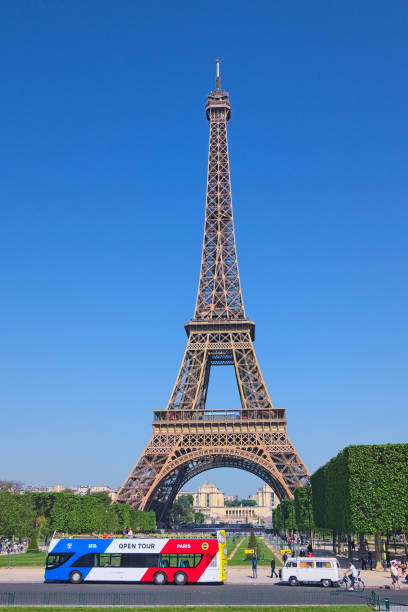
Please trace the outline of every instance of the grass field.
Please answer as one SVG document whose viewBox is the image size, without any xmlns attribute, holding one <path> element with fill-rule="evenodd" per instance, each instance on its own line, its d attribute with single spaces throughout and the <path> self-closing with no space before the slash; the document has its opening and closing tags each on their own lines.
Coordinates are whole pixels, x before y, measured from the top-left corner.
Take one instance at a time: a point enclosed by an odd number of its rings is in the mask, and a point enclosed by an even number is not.
<svg viewBox="0 0 408 612">
<path fill-rule="evenodd" d="M 235 548 L 242 538 L 242 536 L 237 536 L 233 537 L 231 536 L 227 536 L 227 544 L 228 556 L 233 552 L 234 548 Z"/>
<path fill-rule="evenodd" d="M 0 612 L 12 612 L 16 610 L 19 612 L 38 612 L 39 609 L 42 612 L 55 612 L 56 609 L 59 612 L 90 612 L 88 611 L 97 612 L 127 612 L 131 611 L 138 612 L 152 612 L 152 608 L 110 608 L 96 608 L 92 606 L 91 608 L 64 607 L 52 608 L 34 608 L 30 606 L 15 607 L 2 607 Z M 257 612 L 322 612 L 321 606 L 256 606 Z M 186 606 L 187 612 L 247 612 L 254 606 Z M 368 606 L 324 606 L 324 612 L 372 612 L 372 608 Z M 154 606 L 156 610 L 160 610 L 160 612 L 180 612 L 180 607 L 173 606 L 169 607 L 165 606 Z"/>
<path fill-rule="evenodd" d="M 10 557 L 11 567 L 26 566 L 44 566 L 45 564 L 46 552 L 32 553 L 26 553 L 12 554 Z M 7 567 L 9 563 L 9 555 L 0 555 L 0 567 Z"/>
<path fill-rule="evenodd" d="M 228 565 L 232 566 L 236 566 L 240 565 L 249 566 L 251 565 L 251 560 L 245 561 L 246 556 L 244 551 L 248 548 L 249 537 L 245 537 L 231 560 L 228 561 Z M 280 566 L 283 564 L 261 540 L 257 539 L 259 553 L 265 557 L 257 562 L 259 566 L 270 566 L 270 560 L 274 557 L 276 562 L 276 566 Z"/>
</svg>

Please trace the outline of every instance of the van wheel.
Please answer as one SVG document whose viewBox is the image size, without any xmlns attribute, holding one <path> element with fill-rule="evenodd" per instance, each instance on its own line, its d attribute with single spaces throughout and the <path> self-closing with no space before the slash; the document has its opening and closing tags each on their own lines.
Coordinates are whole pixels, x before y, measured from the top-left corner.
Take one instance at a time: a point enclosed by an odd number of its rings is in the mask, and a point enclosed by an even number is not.
<svg viewBox="0 0 408 612">
<path fill-rule="evenodd" d="M 185 585 L 187 582 L 187 577 L 185 573 L 181 572 L 177 572 L 174 576 L 174 583 L 177 585 Z"/>
<path fill-rule="evenodd" d="M 332 586 L 332 581 L 328 579 L 322 579 L 321 582 L 322 587 L 323 587 L 327 588 Z"/>
<path fill-rule="evenodd" d="M 69 582 L 72 584 L 79 584 L 83 582 L 82 576 L 81 572 L 77 571 L 74 571 L 70 573 L 69 578 Z"/>
<path fill-rule="evenodd" d="M 291 576 L 288 581 L 289 585 L 292 586 L 298 586 L 298 581 L 296 577 L 292 576 Z"/>
<path fill-rule="evenodd" d="M 156 585 L 163 585 L 167 583 L 167 578 L 164 572 L 157 572 L 156 574 L 155 572 L 153 579 L 153 583 Z"/>
</svg>

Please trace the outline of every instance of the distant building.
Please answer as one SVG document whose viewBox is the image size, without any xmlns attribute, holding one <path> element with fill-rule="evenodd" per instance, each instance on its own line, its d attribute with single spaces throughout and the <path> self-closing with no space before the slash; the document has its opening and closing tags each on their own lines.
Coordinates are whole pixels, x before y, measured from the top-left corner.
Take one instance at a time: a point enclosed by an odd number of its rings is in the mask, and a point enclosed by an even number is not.
<svg viewBox="0 0 408 612">
<path fill-rule="evenodd" d="M 256 501 L 258 507 L 270 507 L 274 510 L 280 501 L 276 499 L 273 489 L 269 485 L 265 484 L 264 486 L 259 489 L 255 494 L 249 496 L 248 499 Z"/>
<path fill-rule="evenodd" d="M 95 493 L 106 492 L 113 501 L 116 497 L 118 490 L 112 488 L 105 485 L 99 486 L 82 485 L 75 488 L 67 488 L 75 494 L 81 495 L 85 495 L 89 493 Z M 41 493 L 52 492 L 60 492 L 66 490 L 64 486 L 60 484 L 49 486 L 27 486 L 24 491 L 31 492 Z"/>
<path fill-rule="evenodd" d="M 47 486 L 27 486 L 24 491 L 31 492 L 60 492 L 64 490 L 64 489 L 63 485 L 59 484 L 55 484 L 57 485 Z"/>
<path fill-rule="evenodd" d="M 114 489 L 110 487 L 106 486 L 91 486 L 90 489 L 90 494 L 105 492 L 108 494 L 112 501 L 115 501 L 118 491 L 118 489 Z"/>
<path fill-rule="evenodd" d="M 112 488 L 105 485 L 99 486 L 82 485 L 78 487 L 71 490 L 76 494 L 83 495 L 95 493 L 106 492 L 112 500 L 115 498 L 118 490 Z"/>
<path fill-rule="evenodd" d="M 272 512 L 279 502 L 272 489 L 269 485 L 265 485 L 259 489 L 256 493 L 248 497 L 248 499 L 256 502 L 256 505 L 248 506 L 243 505 L 235 506 L 225 506 L 225 501 L 233 501 L 238 498 L 235 496 L 225 496 L 223 492 L 215 485 L 211 483 L 205 483 L 196 491 L 180 491 L 177 496 L 186 495 L 193 495 L 193 510 L 203 512 L 207 524 L 222 522 L 240 524 L 244 523 L 272 525 Z"/>
<path fill-rule="evenodd" d="M 51 488 L 52 487 L 41 486 L 37 486 L 33 485 L 35 486 L 27 486 L 25 489 L 26 492 L 41 493 L 50 492 Z"/>
</svg>

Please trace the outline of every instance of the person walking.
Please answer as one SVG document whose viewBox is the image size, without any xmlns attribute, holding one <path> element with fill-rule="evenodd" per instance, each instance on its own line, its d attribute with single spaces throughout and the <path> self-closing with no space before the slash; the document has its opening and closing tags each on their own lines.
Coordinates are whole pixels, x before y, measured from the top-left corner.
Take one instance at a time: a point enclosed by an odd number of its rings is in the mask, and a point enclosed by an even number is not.
<svg viewBox="0 0 408 612">
<path fill-rule="evenodd" d="M 257 559 L 255 555 L 252 558 L 252 566 L 253 578 L 256 579 L 257 577 Z"/>
<path fill-rule="evenodd" d="M 275 576 L 277 579 L 278 577 L 278 575 L 276 571 L 276 562 L 274 557 L 272 557 L 270 562 L 271 572 L 271 576 L 269 577 L 273 578 Z"/>
<path fill-rule="evenodd" d="M 285 552 L 282 556 L 282 560 L 284 565 L 285 565 L 287 558 L 288 558 L 286 553 Z"/>
<path fill-rule="evenodd" d="M 368 551 L 368 565 L 370 570 L 372 571 L 373 567 L 372 551 Z"/>
<path fill-rule="evenodd" d="M 392 560 L 391 563 L 391 568 L 392 588 L 395 589 L 400 589 L 399 576 L 399 569 L 396 560 Z"/>
</svg>

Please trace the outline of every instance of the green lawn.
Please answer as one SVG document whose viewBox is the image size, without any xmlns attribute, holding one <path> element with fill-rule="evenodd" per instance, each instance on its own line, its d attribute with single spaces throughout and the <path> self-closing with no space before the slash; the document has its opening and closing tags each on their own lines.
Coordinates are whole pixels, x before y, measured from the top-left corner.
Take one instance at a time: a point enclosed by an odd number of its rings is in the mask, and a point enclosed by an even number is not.
<svg viewBox="0 0 408 612">
<path fill-rule="evenodd" d="M 281 560 L 275 555 L 273 553 L 261 540 L 257 539 L 259 552 L 264 555 L 264 561 L 260 562 L 260 565 L 266 565 L 270 566 L 270 562 L 273 557 L 274 557 L 276 562 L 276 566 L 282 566 L 283 564 Z"/>
<path fill-rule="evenodd" d="M 40 607 L 19 607 L 1 607 L 1 612 L 15 612 L 16 608 L 19 612 L 38 612 L 39 609 L 42 612 L 55 612 L 56 609 L 59 612 L 89 612 L 90 608 L 86 607 Z M 322 608 L 319 606 L 256 606 L 257 612 L 321 612 Z M 253 608 L 245 606 L 183 606 L 190 612 L 247 612 Z M 91 607 L 92 612 L 123 612 L 152 612 L 152 607 Z M 360 606 L 324 606 L 324 612 L 373 612 L 369 606 L 362 605 Z M 180 612 L 180 607 L 154 606 L 155 609 L 159 609 L 162 612 Z"/>
<path fill-rule="evenodd" d="M 228 565 L 233 566 L 240 565 L 244 565 L 251 566 L 251 560 L 245 561 L 246 556 L 244 551 L 249 548 L 248 544 L 249 540 L 249 537 L 245 537 L 231 560 L 228 561 Z M 265 557 L 257 562 L 259 566 L 270 566 L 270 560 L 274 557 L 276 562 L 276 566 L 281 566 L 282 562 L 272 552 L 261 540 L 257 539 L 259 553 Z"/>
<path fill-rule="evenodd" d="M 24 553 L 8 555 L 0 555 L 0 567 L 7 567 L 9 563 L 9 557 L 11 562 L 11 567 L 24 566 L 45 566 L 46 552 L 41 552 L 37 553 L 31 552 L 33 553 Z"/>
<path fill-rule="evenodd" d="M 235 536 L 235 538 L 234 538 L 232 536 L 228 536 L 227 539 L 227 544 L 228 556 L 229 556 L 240 541 L 242 538 L 242 536 Z M 235 539 L 235 543 L 234 540 L 234 539 Z"/>
</svg>

